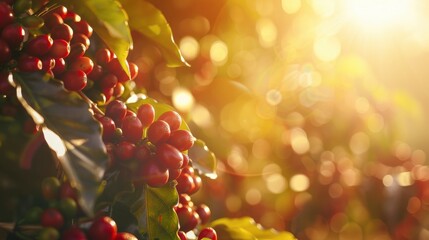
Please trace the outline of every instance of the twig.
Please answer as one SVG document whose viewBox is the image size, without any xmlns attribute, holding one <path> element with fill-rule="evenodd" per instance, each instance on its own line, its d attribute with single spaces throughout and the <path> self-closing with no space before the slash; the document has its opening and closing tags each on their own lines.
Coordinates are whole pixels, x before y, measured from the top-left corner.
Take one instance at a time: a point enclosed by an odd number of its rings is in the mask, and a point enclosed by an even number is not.
<svg viewBox="0 0 429 240">
<path fill-rule="evenodd" d="M 100 110 L 96 104 L 90 99 L 81 91 L 78 91 L 78 94 L 82 97 L 84 101 L 88 103 L 94 111 L 95 112 L 99 114 L 104 115 L 104 112 Z"/>
</svg>

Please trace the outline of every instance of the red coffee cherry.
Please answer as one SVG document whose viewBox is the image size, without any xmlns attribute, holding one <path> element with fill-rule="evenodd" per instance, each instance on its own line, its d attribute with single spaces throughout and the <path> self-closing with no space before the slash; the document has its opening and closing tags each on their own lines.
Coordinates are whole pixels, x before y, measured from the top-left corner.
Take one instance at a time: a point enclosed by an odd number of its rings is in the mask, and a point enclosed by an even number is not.
<svg viewBox="0 0 429 240">
<path fill-rule="evenodd" d="M 166 142 L 170 136 L 170 128 L 167 122 L 161 120 L 157 120 L 150 125 L 147 131 L 147 136 L 150 142 L 156 145 L 163 142 Z"/>
<path fill-rule="evenodd" d="M 137 77 L 138 73 L 138 67 L 135 63 L 131 62 L 129 62 L 130 74 L 131 78 L 130 76 L 130 79 L 133 80 Z"/>
<path fill-rule="evenodd" d="M 193 211 L 191 207 L 182 205 L 177 207 L 176 210 L 177 215 L 179 219 L 180 227 L 180 231 L 188 232 L 189 231 L 193 230 L 198 224 L 200 220 L 198 214 L 194 211 Z"/>
<path fill-rule="evenodd" d="M 177 130 L 172 132 L 168 140 L 168 143 L 172 145 L 178 149 L 180 151 L 184 151 L 189 149 L 193 146 L 195 139 L 190 132 L 190 131 L 179 129 Z"/>
<path fill-rule="evenodd" d="M 61 238 L 63 240 L 87 240 L 87 238 L 83 230 L 76 226 L 72 226 L 72 227 L 64 231 Z"/>
<path fill-rule="evenodd" d="M 88 233 L 88 235 L 90 239 L 104 240 L 114 240 L 117 234 L 117 226 L 115 222 L 112 218 L 105 216 L 99 218 L 95 220 L 94 221 L 90 227 Z"/>
<path fill-rule="evenodd" d="M 95 61 L 99 64 L 103 66 L 111 61 L 112 57 L 111 51 L 106 48 L 101 48 L 96 52 L 95 57 Z"/>
<path fill-rule="evenodd" d="M 121 127 L 122 129 L 124 139 L 131 142 L 136 142 L 140 140 L 141 140 L 143 133 L 143 126 L 140 121 L 136 116 L 128 116 L 123 119 Z"/>
<path fill-rule="evenodd" d="M 44 17 L 44 26 L 45 26 L 49 29 L 51 29 L 57 25 L 65 23 L 63 21 L 63 19 L 59 14 L 50 12 L 47 16 L 46 14 Z"/>
<path fill-rule="evenodd" d="M 9 77 L 11 76 L 11 72 L 7 71 L 1 71 L 0 74 L 0 95 L 7 95 L 11 93 L 11 92 L 14 88 L 9 82 Z"/>
<path fill-rule="evenodd" d="M 148 127 L 149 126 L 153 123 L 155 116 L 155 111 L 154 107 L 150 104 L 143 104 L 138 108 L 137 112 L 137 116 L 140 120 L 144 128 Z"/>
<path fill-rule="evenodd" d="M 163 165 L 164 166 L 169 169 L 178 169 L 182 166 L 183 162 L 183 157 L 182 153 L 173 146 L 169 144 L 164 143 L 157 146 L 156 152 L 156 156 L 157 158 Z"/>
<path fill-rule="evenodd" d="M 180 176 L 176 179 L 178 184 L 176 186 L 178 193 L 190 193 L 193 188 L 195 188 L 195 184 L 192 176 L 186 173 L 183 173 L 183 169 L 182 172 Z"/>
<path fill-rule="evenodd" d="M 201 224 L 203 224 L 203 225 L 209 222 L 211 216 L 211 212 L 210 208 L 206 205 L 204 204 L 200 204 L 195 210 L 199 216 L 201 220 Z"/>
<path fill-rule="evenodd" d="M 114 151 L 115 151 L 115 156 L 121 160 L 124 161 L 128 160 L 134 157 L 136 149 L 135 145 L 133 143 L 125 141 L 121 141 L 116 147 Z"/>
<path fill-rule="evenodd" d="M 92 71 L 88 74 L 88 78 L 95 82 L 96 81 L 97 81 L 103 76 L 104 70 L 103 72 L 103 67 L 101 65 L 95 64 Z"/>
<path fill-rule="evenodd" d="M 178 231 L 178 236 L 180 239 L 181 240 L 187 240 L 187 238 L 185 232 L 181 231 Z"/>
<path fill-rule="evenodd" d="M 113 100 L 113 101 L 107 104 L 105 113 L 106 115 L 107 116 L 111 118 L 115 121 L 115 124 L 118 121 L 122 121 L 122 120 L 125 116 L 127 112 L 127 108 L 124 102 L 123 102 L 119 100 Z"/>
<path fill-rule="evenodd" d="M 70 44 L 81 43 L 86 47 L 87 50 L 89 48 L 90 44 L 90 40 L 86 35 L 79 33 L 75 33 L 74 31 L 73 37 L 70 42 L 72 43 Z"/>
<path fill-rule="evenodd" d="M 162 120 L 168 123 L 170 127 L 170 130 L 173 131 L 177 130 L 180 127 L 182 120 L 181 116 L 175 111 L 168 111 L 160 115 L 158 119 L 158 120 Z"/>
<path fill-rule="evenodd" d="M 140 179 L 144 180 L 149 186 L 154 187 L 159 187 L 163 186 L 168 182 L 169 174 L 167 169 L 159 165 L 154 159 L 150 159 L 150 160 L 144 162 L 140 167 L 137 178 Z"/>
<path fill-rule="evenodd" d="M 84 74 L 89 74 L 92 70 L 94 65 L 92 60 L 88 57 L 82 56 L 83 57 L 78 57 L 73 60 L 69 69 L 74 70 L 81 70 L 86 73 Z"/>
<path fill-rule="evenodd" d="M 126 73 L 122 66 L 117 58 L 113 58 L 107 65 L 107 69 L 118 77 L 118 81 L 121 82 L 125 82 L 129 80 L 130 80 L 130 78 Z M 125 60 L 125 64 L 129 69 L 128 61 Z"/>
<path fill-rule="evenodd" d="M 118 79 L 115 74 L 109 73 L 105 75 L 100 79 L 99 84 L 102 89 L 111 88 L 115 87 L 118 82 Z"/>
<path fill-rule="evenodd" d="M 39 58 L 30 56 L 21 56 L 18 60 L 18 68 L 20 71 L 27 72 L 33 72 L 42 70 L 43 65 L 41 60 Z"/>
<path fill-rule="evenodd" d="M 14 19 L 13 11 L 11 6 L 4 2 L 0 2 L 0 29 L 12 23 Z"/>
<path fill-rule="evenodd" d="M 45 34 L 44 35 L 40 35 L 31 40 L 26 44 L 25 51 L 30 55 L 39 57 L 45 55 L 49 51 L 53 44 L 53 40 L 49 35 Z"/>
<path fill-rule="evenodd" d="M 122 233 L 118 233 L 116 236 L 115 240 L 138 240 L 137 237 L 130 233 L 126 232 L 120 232 Z"/>
<path fill-rule="evenodd" d="M 8 44 L 10 48 L 14 49 L 19 47 L 23 41 L 24 39 L 25 33 L 24 29 L 21 25 L 17 24 L 9 24 L 11 25 L 7 25 L 2 31 L 1 34 L 1 38 Z"/>
<path fill-rule="evenodd" d="M 53 14 L 53 13 L 57 14 L 62 18 L 64 19 L 67 15 L 68 11 L 67 8 L 61 5 L 58 6 L 50 12 Z"/>
<path fill-rule="evenodd" d="M 70 42 L 73 36 L 73 31 L 71 27 L 68 24 L 64 23 L 62 24 L 58 24 L 54 26 L 51 30 L 51 35 L 53 39 L 62 39 L 68 42 Z"/>
<path fill-rule="evenodd" d="M 88 37 L 88 38 L 92 36 L 93 30 L 92 28 L 85 20 L 81 20 L 77 22 L 73 22 L 72 21 L 71 26 L 75 33 L 79 33 L 84 35 Z"/>
<path fill-rule="evenodd" d="M 53 44 L 49 51 L 49 55 L 54 58 L 56 59 L 59 58 L 63 58 L 67 57 L 70 53 L 71 50 L 70 45 L 68 42 L 62 39 L 55 39 L 54 41 L 53 39 Z"/>
<path fill-rule="evenodd" d="M 102 124 L 102 137 L 104 142 L 108 142 L 112 140 L 113 139 L 116 127 L 114 121 L 110 118 L 106 116 L 104 116 L 97 120 Z"/>
<path fill-rule="evenodd" d="M 60 229 L 64 224 L 64 219 L 61 213 L 57 209 L 53 208 L 49 208 L 45 210 L 44 210 L 41 216 L 41 225 L 45 227 L 52 227 L 58 229 Z"/>
<path fill-rule="evenodd" d="M 51 69 L 55 67 L 55 59 L 50 57 L 46 57 L 42 59 L 41 58 L 42 64 L 42 70 L 46 72 L 50 71 Z"/>
<path fill-rule="evenodd" d="M 51 200 L 56 199 L 59 195 L 60 188 L 61 184 L 57 177 L 48 177 L 46 178 L 44 178 L 41 184 L 41 190 L 43 197 L 47 200 Z"/>
<path fill-rule="evenodd" d="M 86 48 L 84 44 L 80 43 L 75 43 L 70 46 L 70 53 L 66 59 L 70 61 L 72 61 L 77 58 L 82 57 L 83 57 L 87 49 Z"/>
<path fill-rule="evenodd" d="M 207 228 L 202 229 L 199 234 L 198 236 L 198 240 L 200 240 L 206 238 L 210 239 L 211 240 L 217 240 L 217 235 L 216 231 L 212 228 L 211 227 L 207 227 Z"/>
<path fill-rule="evenodd" d="M 0 39 L 0 65 L 7 63 L 11 58 L 11 51 L 9 46 L 4 40 Z"/>
<path fill-rule="evenodd" d="M 64 81 L 64 86 L 67 90 L 72 91 L 79 91 L 86 87 L 87 82 L 87 78 L 86 73 L 80 70 L 71 70 L 66 72 L 65 72 L 63 76 L 62 77 L 63 83 Z"/>
<path fill-rule="evenodd" d="M 53 59 L 55 60 L 55 64 L 53 68 L 51 69 L 54 74 L 54 75 L 58 76 L 65 72 L 66 68 L 66 64 L 64 59 L 62 58 L 55 58 L 57 59 Z"/>
<path fill-rule="evenodd" d="M 148 160 L 149 158 L 150 160 L 151 153 L 149 149 L 146 145 L 140 145 L 136 147 L 135 157 L 138 161 L 143 162 Z"/>
</svg>

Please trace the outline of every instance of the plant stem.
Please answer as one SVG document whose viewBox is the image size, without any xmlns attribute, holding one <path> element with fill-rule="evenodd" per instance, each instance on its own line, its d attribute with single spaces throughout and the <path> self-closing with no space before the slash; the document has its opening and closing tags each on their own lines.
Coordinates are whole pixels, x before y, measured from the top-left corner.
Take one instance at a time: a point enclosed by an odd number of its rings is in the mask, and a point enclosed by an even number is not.
<svg viewBox="0 0 429 240">
<path fill-rule="evenodd" d="M 90 105 L 94 112 L 99 114 L 104 115 L 103 111 L 101 111 L 95 103 L 90 99 L 81 91 L 78 92 L 78 93 L 82 98 L 82 99 Z"/>
</svg>

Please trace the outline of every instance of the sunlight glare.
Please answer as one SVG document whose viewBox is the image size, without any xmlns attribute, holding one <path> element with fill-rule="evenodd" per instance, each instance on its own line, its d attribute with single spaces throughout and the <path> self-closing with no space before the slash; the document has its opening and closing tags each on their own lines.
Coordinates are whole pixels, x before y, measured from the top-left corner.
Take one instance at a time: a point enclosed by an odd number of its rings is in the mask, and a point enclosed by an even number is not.
<svg viewBox="0 0 429 240">
<path fill-rule="evenodd" d="M 414 2 L 413 0 L 347 0 L 345 3 L 347 17 L 348 16 L 351 21 L 367 30 L 375 30 L 387 27 L 394 27 L 400 24 L 404 24 L 408 25 L 415 15 Z"/>
</svg>

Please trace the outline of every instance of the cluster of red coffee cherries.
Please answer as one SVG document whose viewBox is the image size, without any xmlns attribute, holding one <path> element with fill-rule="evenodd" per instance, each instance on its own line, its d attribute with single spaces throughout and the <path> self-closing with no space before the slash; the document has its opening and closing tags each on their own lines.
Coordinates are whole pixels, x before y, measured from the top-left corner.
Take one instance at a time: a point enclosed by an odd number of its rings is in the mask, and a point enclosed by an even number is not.
<svg viewBox="0 0 429 240">
<path fill-rule="evenodd" d="M 136 182 L 142 181 L 152 187 L 159 187 L 164 186 L 167 182 L 176 180 L 180 183 L 177 186 L 178 190 L 184 189 L 180 180 L 183 172 L 193 172 L 193 168 L 189 165 L 189 157 L 185 152 L 194 144 L 194 138 L 188 130 L 180 129 L 182 122 L 181 116 L 176 111 L 168 111 L 163 113 L 155 121 L 155 108 L 150 104 L 143 104 L 137 108 L 136 113 L 127 108 L 126 104 L 119 100 L 114 100 L 107 104 L 104 116 L 98 118 L 103 127 L 103 139 L 106 144 L 110 157 L 112 166 L 118 166 L 123 168 L 127 168 L 133 172 L 133 180 Z"/>
<path fill-rule="evenodd" d="M 42 71 L 57 79 L 62 80 L 66 89 L 72 91 L 88 90 L 94 87 L 108 100 L 113 96 L 117 97 L 122 95 L 124 88 L 123 83 L 136 77 L 138 73 L 138 66 L 131 62 L 125 61 L 125 65 L 129 68 L 130 75 L 128 75 L 116 57 L 109 49 L 101 47 L 90 57 L 87 52 L 91 43 L 90 39 L 93 33 L 92 27 L 76 13 L 69 11 L 63 6 L 59 6 L 41 17 L 37 16 L 32 17 L 40 18 L 41 24 L 37 26 L 42 34 L 31 34 L 31 30 L 22 25 L 15 16 L 14 8 L 6 2 L 0 2 L 0 29 L 1 33 L 0 44 L 0 93 L 7 94 L 12 88 L 7 79 L 12 71 L 31 72 Z"/>
<path fill-rule="evenodd" d="M 41 184 L 41 191 L 44 202 L 39 206 L 35 206 L 27 212 L 20 222 L 23 225 L 30 225 L 28 224 L 39 225 L 42 227 L 34 236 L 28 236 L 36 239 L 45 240 L 54 240 L 58 239 L 67 240 L 138 240 L 133 234 L 125 232 L 118 232 L 116 223 L 113 219 L 107 216 L 100 216 L 89 222 L 79 223 L 78 218 L 84 216 L 77 201 L 77 191 L 67 181 L 61 182 L 57 177 L 46 177 Z"/>
<path fill-rule="evenodd" d="M 195 205 L 192 201 L 191 197 L 187 194 L 179 194 L 179 201 L 178 205 L 174 208 L 178 216 L 180 224 L 180 230 L 178 234 L 181 240 L 186 240 L 186 232 L 190 231 L 196 228 L 199 224 L 204 225 L 208 223 L 210 219 L 211 215 L 211 210 L 207 205 L 203 204 Z M 216 240 L 217 236 L 216 231 L 212 228 L 208 227 L 201 230 L 198 235 L 198 239 L 207 238 L 212 240 Z"/>
</svg>

